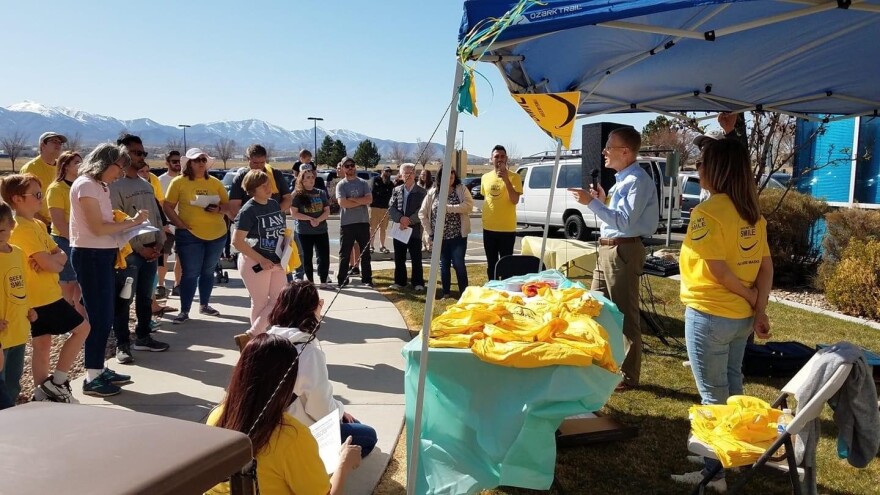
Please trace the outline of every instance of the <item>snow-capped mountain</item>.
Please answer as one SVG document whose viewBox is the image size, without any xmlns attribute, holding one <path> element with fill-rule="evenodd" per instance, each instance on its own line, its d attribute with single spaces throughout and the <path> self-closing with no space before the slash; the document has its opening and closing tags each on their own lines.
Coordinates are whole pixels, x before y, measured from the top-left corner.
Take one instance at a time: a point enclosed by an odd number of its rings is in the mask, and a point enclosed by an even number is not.
<svg viewBox="0 0 880 495">
<path fill-rule="evenodd" d="M 50 130 L 70 136 L 78 136 L 82 146 L 113 140 L 124 130 L 140 136 L 147 147 L 164 148 L 170 141 L 181 142 L 182 130 L 175 125 L 164 125 L 147 118 L 123 120 L 62 107 L 49 107 L 33 101 L 24 101 L 5 107 L 0 107 L 0 136 L 22 131 L 34 143 L 41 133 Z M 251 119 L 239 121 L 230 121 L 193 124 L 186 131 L 187 146 L 211 148 L 222 138 L 234 139 L 241 151 L 250 143 L 260 143 L 274 148 L 276 156 L 288 155 L 302 148 L 312 149 L 314 145 L 313 128 L 298 130 L 288 130 L 261 120 Z M 344 143 L 349 154 L 353 154 L 360 142 L 368 138 L 375 144 L 383 157 L 389 157 L 393 146 L 401 144 L 409 157 L 414 157 L 418 149 L 416 143 L 404 143 L 372 137 L 345 129 L 328 130 L 318 127 L 317 132 L 318 146 L 327 135 Z M 446 146 L 435 143 L 436 157 L 441 158 Z"/>
</svg>

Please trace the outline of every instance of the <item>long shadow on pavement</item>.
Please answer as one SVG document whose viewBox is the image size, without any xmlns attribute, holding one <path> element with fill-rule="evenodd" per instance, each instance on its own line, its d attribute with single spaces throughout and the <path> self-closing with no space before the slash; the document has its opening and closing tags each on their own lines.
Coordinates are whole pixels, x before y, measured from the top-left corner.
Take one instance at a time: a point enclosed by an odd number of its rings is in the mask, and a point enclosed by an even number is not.
<svg viewBox="0 0 880 495">
<path fill-rule="evenodd" d="M 350 389 L 362 390 L 394 394 L 399 394 L 403 388 L 404 371 L 385 364 L 378 364 L 371 367 L 367 366 L 342 365 L 328 364 L 329 375 L 332 380 L 343 383 Z"/>
<path fill-rule="evenodd" d="M 179 376 L 198 381 L 206 385 L 224 388 L 228 385 L 234 364 L 229 364 L 208 360 L 223 358 L 222 354 L 213 352 L 188 349 L 180 349 L 176 351 L 172 348 L 169 352 L 157 354 L 146 359 L 137 359 L 141 353 L 135 354 L 137 367 L 150 369 Z M 185 359 L 180 359 L 173 355 L 178 352 L 187 354 Z M 232 337 L 228 343 L 233 344 Z M 161 359 L 165 356 L 169 359 Z"/>
<path fill-rule="evenodd" d="M 326 316 L 317 335 L 323 342 L 339 344 L 367 343 L 368 340 L 385 339 L 399 339 L 403 342 L 410 340 L 407 329 L 372 323 L 360 322 L 354 322 L 343 319 Z"/>
<path fill-rule="evenodd" d="M 130 410 L 191 421 L 202 421 L 210 412 L 210 410 L 216 405 L 209 401 L 175 392 L 156 394 L 146 394 L 130 390 L 126 390 L 118 395 L 105 398 L 107 403 L 117 405 Z"/>
</svg>

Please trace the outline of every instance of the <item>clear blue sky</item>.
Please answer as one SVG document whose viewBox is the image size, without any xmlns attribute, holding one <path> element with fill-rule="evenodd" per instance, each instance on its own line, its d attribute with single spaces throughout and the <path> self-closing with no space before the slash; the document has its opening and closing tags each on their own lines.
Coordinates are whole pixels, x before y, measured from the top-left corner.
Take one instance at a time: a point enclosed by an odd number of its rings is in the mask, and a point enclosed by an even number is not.
<svg viewBox="0 0 880 495">
<path fill-rule="evenodd" d="M 376 3 L 357 0 L 218 0 L 120 2 L 105 0 L 78 2 L 47 0 L 40 2 L 4 2 L 0 46 L 4 46 L 3 75 L 0 79 L 0 105 L 7 106 L 25 99 L 126 119 L 147 117 L 167 125 L 256 118 L 290 129 L 310 128 L 309 116 L 324 117 L 323 128 L 352 130 L 375 137 L 410 142 L 428 139 L 450 101 L 462 2 L 447 0 L 384 0 Z M 486 63 L 477 66 L 490 82 L 480 80 L 478 88 L 479 119 L 463 114 L 458 127 L 465 130 L 465 146 L 470 152 L 487 157 L 493 144 L 513 145 L 522 156 L 550 148 L 550 142 L 510 97 L 495 67 Z M 642 127 L 650 116 L 613 116 L 605 119 Z M 445 142 L 445 121 L 433 141 Z"/>
</svg>

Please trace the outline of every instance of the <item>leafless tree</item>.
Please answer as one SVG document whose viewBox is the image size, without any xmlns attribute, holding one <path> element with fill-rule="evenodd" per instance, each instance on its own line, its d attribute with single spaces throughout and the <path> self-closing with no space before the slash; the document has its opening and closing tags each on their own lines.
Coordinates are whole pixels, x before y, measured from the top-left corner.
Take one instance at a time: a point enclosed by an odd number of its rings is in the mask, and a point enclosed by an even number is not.
<svg viewBox="0 0 880 495">
<path fill-rule="evenodd" d="M 25 132 L 16 130 L 12 134 L 4 136 L 0 139 L 0 147 L 2 147 L 9 156 L 12 163 L 12 171 L 15 172 L 15 164 L 16 160 L 25 149 L 27 149 Z"/>
<path fill-rule="evenodd" d="M 417 144 L 416 161 L 424 170 L 428 163 L 434 161 L 437 157 L 437 150 L 435 144 L 428 142 L 424 142 L 419 138 L 416 143 Z"/>
<path fill-rule="evenodd" d="M 82 143 L 82 137 L 80 132 L 76 132 L 71 136 L 67 136 L 67 141 L 64 145 L 64 149 L 75 152 L 80 150 Z"/>
<path fill-rule="evenodd" d="M 233 157 L 236 147 L 235 140 L 224 137 L 218 139 L 215 145 L 215 149 L 217 156 L 223 163 L 223 168 L 226 169 L 227 161 Z"/>
<path fill-rule="evenodd" d="M 274 144 L 270 143 L 268 143 L 263 144 L 263 145 L 266 150 L 267 154 L 267 161 L 272 159 L 274 157 L 275 153 L 275 148 Z"/>
<path fill-rule="evenodd" d="M 508 159 L 514 161 L 520 159 L 521 157 L 520 151 L 518 145 L 515 143 L 509 143 L 504 146 L 507 153 Z M 553 149 L 555 150 L 555 145 Z"/>
<path fill-rule="evenodd" d="M 174 150 L 179 151 L 184 154 L 186 150 L 183 150 L 183 144 L 182 140 L 175 138 L 169 138 L 166 143 L 167 152 Z"/>
<path fill-rule="evenodd" d="M 407 157 L 406 148 L 402 143 L 394 143 L 391 147 L 389 155 L 390 161 L 398 166 L 398 167 L 405 162 Z"/>
</svg>

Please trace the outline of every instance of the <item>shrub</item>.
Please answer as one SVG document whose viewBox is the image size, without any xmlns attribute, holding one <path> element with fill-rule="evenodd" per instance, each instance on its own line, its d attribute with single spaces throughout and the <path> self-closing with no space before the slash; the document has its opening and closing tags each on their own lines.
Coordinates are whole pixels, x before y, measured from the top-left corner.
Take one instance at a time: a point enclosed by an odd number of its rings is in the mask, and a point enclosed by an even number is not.
<svg viewBox="0 0 880 495">
<path fill-rule="evenodd" d="M 825 215 L 827 232 L 823 242 L 823 261 L 819 268 L 816 281 L 817 287 L 824 288 L 827 279 L 834 271 L 836 264 L 842 259 L 842 254 L 852 240 L 866 241 L 871 240 L 880 240 L 880 211 L 855 208 L 841 208 Z"/>
<path fill-rule="evenodd" d="M 820 259 L 820 248 L 814 240 L 813 232 L 819 219 L 830 209 L 824 201 L 790 190 L 786 191 L 765 189 L 759 197 L 762 212 L 767 221 L 768 240 L 774 265 L 774 286 L 790 286 L 805 285 L 813 280 Z"/>
<path fill-rule="evenodd" d="M 842 257 L 833 269 L 825 281 L 826 287 L 826 296 L 828 301 L 847 314 L 875 319 L 880 319 L 880 241 L 876 240 L 865 241 L 852 240 L 843 252 Z"/>
</svg>

